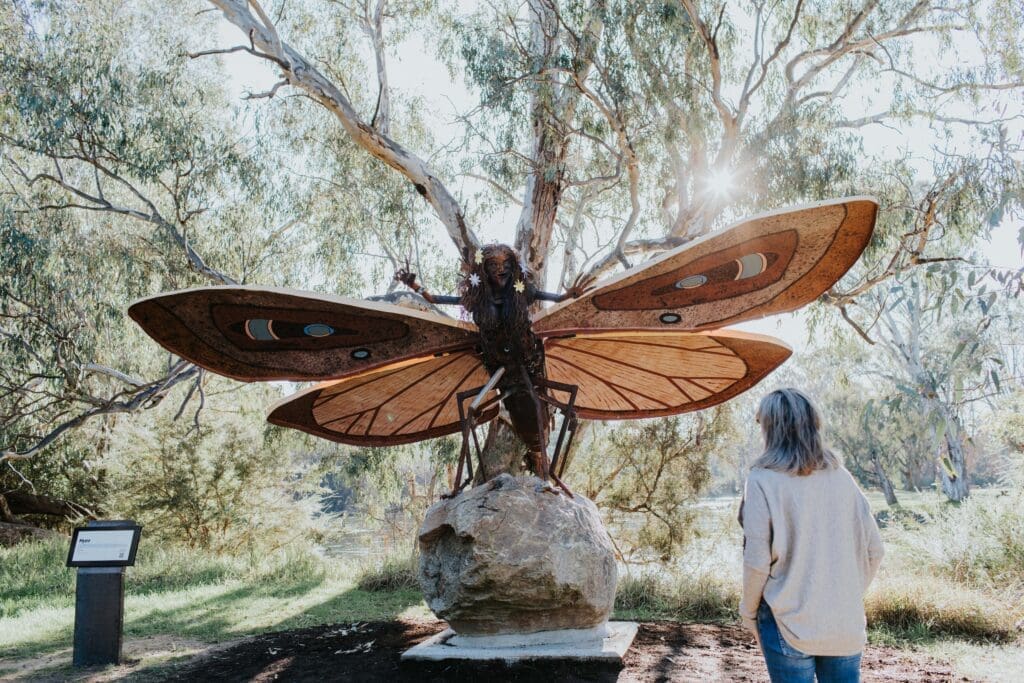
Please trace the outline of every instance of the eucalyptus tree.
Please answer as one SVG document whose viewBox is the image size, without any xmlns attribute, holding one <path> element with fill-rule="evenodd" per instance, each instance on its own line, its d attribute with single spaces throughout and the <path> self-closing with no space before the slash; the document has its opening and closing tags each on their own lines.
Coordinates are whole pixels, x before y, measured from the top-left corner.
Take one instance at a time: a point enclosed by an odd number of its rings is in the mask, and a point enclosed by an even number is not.
<svg viewBox="0 0 1024 683">
<path fill-rule="evenodd" d="M 943 491 L 950 500 L 961 501 L 969 494 L 966 447 L 971 436 L 964 416 L 965 406 L 1002 390 L 1003 350 L 992 327 L 1001 315 L 998 289 L 990 290 L 991 282 L 977 282 L 977 270 L 971 268 L 966 276 L 954 265 L 935 265 L 924 271 L 905 276 L 873 291 L 860 314 L 871 319 L 861 327 L 880 353 L 871 354 L 866 361 L 866 372 L 889 381 L 898 393 L 889 402 L 890 408 L 919 414 L 927 426 L 923 440 L 935 459 Z"/>
<path fill-rule="evenodd" d="M 365 284 L 350 263 L 358 252 L 380 254 L 374 274 L 381 276 L 408 253 L 420 253 L 434 278 L 452 284 L 455 276 L 428 235 L 438 225 L 463 259 L 480 244 L 480 229 L 504 210 L 519 214 L 512 242 L 533 270 L 557 287 L 581 271 L 600 276 L 704 235 L 741 213 L 797 201 L 868 191 L 882 196 L 883 210 L 876 239 L 863 266 L 824 297 L 847 317 L 870 289 L 919 264 L 951 257 L 941 247 L 946 234 L 976 235 L 992 220 L 1020 209 L 1015 112 L 1001 108 L 1022 91 L 1021 25 L 1011 2 L 908 1 L 736 3 L 679 1 L 499 0 L 468 11 L 438 3 L 358 0 L 261 3 L 257 0 L 133 4 L 94 0 L 81 3 L 10 3 L 4 7 L 2 56 L 9 84 L 0 93 L 9 232 L 24 257 L 72 224 L 68 239 L 85 253 L 97 238 L 133 265 L 93 275 L 122 286 L 100 309 L 109 319 L 130 295 L 201 283 L 256 282 L 352 291 Z M 3 461 L 31 457 L 96 416 L 153 405 L 177 382 L 196 400 L 204 382 L 197 368 L 142 353 L 67 352 L 67 336 L 40 322 L 40 337 L 26 340 L 27 320 L 50 320 L 54 313 L 34 314 L 62 278 L 53 276 L 5 326 L 5 348 L 45 355 L 20 361 L 7 380 Z M 423 127 L 416 100 L 396 92 L 390 75 L 400 43 L 415 31 L 425 32 L 453 73 L 462 73 L 479 104 L 459 117 L 464 133 L 458 140 L 440 140 Z M 223 53 L 262 62 L 280 75 L 276 83 L 235 106 L 224 86 Z M 927 128 L 937 145 L 896 154 L 871 147 L 872 135 L 886 126 Z M 212 6 L 234 27 L 237 43 L 225 48 L 213 43 L 217 19 Z M 491 449 L 495 473 L 516 467 L 511 446 Z M 469 178 L 487 190 L 468 198 L 454 188 Z M 507 430 L 495 429 L 488 439 L 507 444 Z M 97 312 L 83 316 L 71 305 L 67 318 L 95 320 Z"/>
<path fill-rule="evenodd" d="M 193 436 L 199 431 L 198 412 L 207 403 L 212 381 L 199 368 L 159 352 L 130 326 L 123 314 L 128 301 L 151 292 L 199 285 L 254 282 L 285 285 L 309 280 L 311 271 L 343 292 L 360 287 L 362 276 L 352 264 L 366 236 L 364 213 L 347 211 L 348 203 L 334 201 L 339 189 L 322 183 L 296 183 L 282 170 L 283 160 L 303 158 L 302 137 L 318 126 L 317 111 L 295 123 L 287 119 L 289 113 L 237 104 L 229 94 L 223 71 L 198 66 L 187 55 L 193 26 L 180 25 L 182 7 L 169 8 L 165 3 L 135 3 L 129 12 L 121 2 L 93 0 L 80 3 L 7 3 L 0 10 L 0 60 L 6 79 L 0 94 L 0 424 L 0 521 L 17 521 L 22 514 L 90 515 L 102 505 L 103 473 L 89 467 L 109 448 L 116 415 L 155 407 L 174 393 L 173 419 L 195 419 Z M 356 174 L 363 161 L 327 135 L 331 168 L 341 175 Z M 295 124 L 293 137 L 267 140 L 258 131 L 284 123 Z M 388 199 L 387 182 L 372 190 L 381 205 Z M 201 15 L 194 20 L 206 28 L 217 25 L 213 17 Z M 379 216 L 410 215 L 400 204 Z M 67 438 L 83 428 L 82 439 Z"/>
<path fill-rule="evenodd" d="M 869 377 L 858 387 L 848 385 L 826 396 L 823 407 L 839 419 L 832 421 L 829 436 L 840 450 L 846 466 L 856 478 L 866 485 L 880 488 L 889 506 L 899 505 L 896 482 L 906 491 L 915 491 L 936 481 L 936 466 L 930 421 L 917 410 L 907 410 L 903 402 L 905 398 L 899 390 L 887 383 L 878 386 L 877 377 Z"/>
<path fill-rule="evenodd" d="M 513 245 L 539 277 L 564 286 L 580 271 L 599 276 L 704 235 L 742 211 L 800 200 L 867 191 L 882 194 L 884 211 L 874 250 L 865 266 L 824 298 L 844 311 L 877 284 L 917 264 L 948 258 L 930 248 L 944 230 L 977 234 L 992 215 L 1019 207 L 1020 195 L 1010 188 L 1018 173 L 1006 125 L 1016 114 L 989 113 L 994 96 L 1024 88 L 1019 46 L 1021 27 L 1009 3 L 904 1 L 740 3 L 572 1 L 491 2 L 465 12 L 459 7 L 423 15 L 435 6 L 415 6 L 418 20 L 427 22 L 452 73 L 463 73 L 479 104 L 460 118 L 465 132 L 459 145 L 415 151 L 389 117 L 393 96 L 387 69 L 396 44 L 386 33 L 392 24 L 408 27 L 410 5 L 384 0 L 331 4 L 348 24 L 347 37 L 360 26 L 371 58 L 362 73 L 334 63 L 318 31 L 304 32 L 302 17 L 309 5 L 241 0 L 209 0 L 239 32 L 237 45 L 203 52 L 246 53 L 273 66 L 281 78 L 266 95 L 298 92 L 324 107 L 355 145 L 393 170 L 425 201 L 463 259 L 479 246 L 478 226 L 432 159 L 438 159 L 487 185 L 494 200 L 518 212 Z M 968 145 L 949 144 L 929 154 L 923 170 L 910 160 L 866 150 L 867 130 L 880 125 L 910 126 L 925 121 L 937 133 L 970 140 Z M 492 474 L 515 467 L 505 448 L 490 448 L 499 465 L 485 468 Z M 499 440 L 501 429 L 491 430 L 491 444 Z M 361 98 L 347 89 L 362 83 Z"/>
<path fill-rule="evenodd" d="M 813 396 L 821 411 L 826 441 L 837 450 L 850 472 L 865 486 L 878 488 L 883 492 L 889 505 L 898 505 L 897 484 L 905 491 L 915 491 L 936 481 L 934 450 L 928 432 L 930 423 L 918 411 L 910 410 L 902 403 L 905 397 L 892 380 L 892 373 L 878 370 L 878 349 L 855 335 L 844 335 L 845 329 L 839 328 L 833 336 L 820 339 L 790 365 L 793 381 Z"/>
</svg>

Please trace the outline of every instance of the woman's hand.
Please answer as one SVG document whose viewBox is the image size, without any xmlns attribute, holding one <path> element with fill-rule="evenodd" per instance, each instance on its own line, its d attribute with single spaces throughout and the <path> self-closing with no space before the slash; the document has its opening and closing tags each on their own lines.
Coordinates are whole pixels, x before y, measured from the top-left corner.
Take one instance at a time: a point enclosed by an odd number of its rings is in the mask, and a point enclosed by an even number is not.
<svg viewBox="0 0 1024 683">
<path fill-rule="evenodd" d="M 752 619 L 745 617 L 741 617 L 742 626 L 752 635 L 759 648 L 761 647 L 759 632 L 756 619 Z"/>
</svg>

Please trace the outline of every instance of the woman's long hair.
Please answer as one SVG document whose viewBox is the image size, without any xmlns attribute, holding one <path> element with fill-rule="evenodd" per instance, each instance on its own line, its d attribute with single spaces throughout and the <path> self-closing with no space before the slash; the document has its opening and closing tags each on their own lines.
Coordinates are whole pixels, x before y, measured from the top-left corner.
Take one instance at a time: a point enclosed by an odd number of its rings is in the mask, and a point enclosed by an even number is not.
<svg viewBox="0 0 1024 683">
<path fill-rule="evenodd" d="M 757 410 L 756 419 L 760 423 L 766 448 L 752 466 L 801 475 L 808 475 L 817 470 L 840 467 L 840 459 L 824 445 L 820 433 L 821 420 L 818 412 L 808 397 L 797 389 L 787 388 L 774 391 L 763 398 Z"/>
</svg>

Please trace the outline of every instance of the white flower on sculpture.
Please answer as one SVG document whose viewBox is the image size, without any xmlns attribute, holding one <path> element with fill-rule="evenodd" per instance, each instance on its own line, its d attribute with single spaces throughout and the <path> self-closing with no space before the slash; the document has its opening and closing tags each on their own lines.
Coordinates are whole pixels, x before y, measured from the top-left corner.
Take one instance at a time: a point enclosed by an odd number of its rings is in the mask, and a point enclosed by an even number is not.
<svg viewBox="0 0 1024 683">
<path fill-rule="evenodd" d="M 470 286 L 475 287 L 479 285 L 481 281 L 479 275 L 475 273 L 471 273 L 469 277 Z"/>
<path fill-rule="evenodd" d="M 522 280 L 517 280 L 514 286 L 515 291 L 519 293 L 523 293 L 525 289 L 525 286 Z"/>
<path fill-rule="evenodd" d="M 477 250 L 475 253 L 474 260 L 476 264 L 480 264 L 482 263 L 484 259 L 483 257 L 482 250 Z"/>
</svg>

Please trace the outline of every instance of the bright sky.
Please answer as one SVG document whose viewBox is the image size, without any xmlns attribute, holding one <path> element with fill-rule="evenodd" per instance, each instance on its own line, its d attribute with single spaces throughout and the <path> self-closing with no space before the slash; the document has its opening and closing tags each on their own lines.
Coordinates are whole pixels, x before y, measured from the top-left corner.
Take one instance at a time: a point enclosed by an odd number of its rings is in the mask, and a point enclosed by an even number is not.
<svg viewBox="0 0 1024 683">
<path fill-rule="evenodd" d="M 473 108 L 475 101 L 463 82 L 449 80 L 447 69 L 435 58 L 433 46 L 425 44 L 421 35 L 411 35 L 388 58 L 388 75 L 393 92 L 421 98 L 425 105 L 425 118 L 431 126 L 439 146 L 457 138 L 461 130 L 455 119 L 458 113 Z M 865 143 L 870 153 L 881 152 L 897 155 L 907 152 L 924 161 L 935 143 L 935 133 L 924 124 L 901 129 L 878 125 L 865 129 Z M 244 93 L 267 91 L 277 79 L 265 62 L 244 54 L 232 54 L 224 57 L 226 67 L 232 79 L 231 86 L 240 98 Z M 1022 227 L 1018 221 L 1006 220 L 993 231 L 981 255 L 993 265 L 1018 269 L 1024 263 L 1017 235 Z M 794 313 L 741 324 L 737 328 L 778 337 L 797 350 L 807 348 L 807 337 L 802 313 Z M 919 57 L 943 69 L 975 61 L 980 55 L 970 49 L 943 50 L 934 42 L 917 45 Z M 483 240 L 512 241 L 518 210 L 513 206 L 488 225 L 474 227 Z M 226 21 L 221 21 L 216 39 L 221 47 L 239 44 L 240 32 Z M 449 187 L 457 196 L 474 190 L 473 180 L 449 178 Z M 872 109 L 851 98 L 851 117 L 878 112 L 882 108 L 877 99 Z M 1009 105 L 1024 115 L 1020 101 L 1010 100 Z M 442 244 L 448 240 L 438 224 L 438 239 Z M 887 83 L 881 82 L 875 95 L 886 92 Z M 368 67 L 362 77 L 375 78 L 373 69 Z M 1022 127 L 1018 124 L 1010 134 L 1021 134 Z M 967 144 L 964 140 L 954 140 L 952 144 Z M 871 188 L 864 188 L 863 194 L 871 194 Z"/>
</svg>

